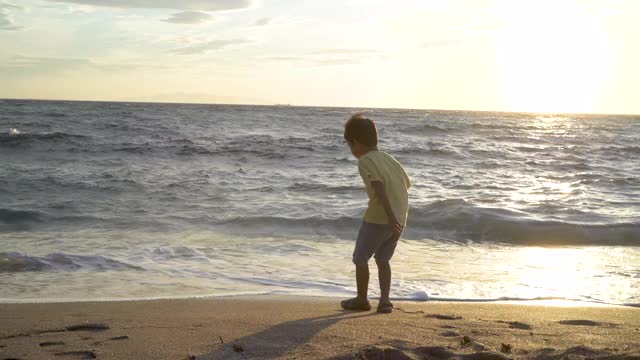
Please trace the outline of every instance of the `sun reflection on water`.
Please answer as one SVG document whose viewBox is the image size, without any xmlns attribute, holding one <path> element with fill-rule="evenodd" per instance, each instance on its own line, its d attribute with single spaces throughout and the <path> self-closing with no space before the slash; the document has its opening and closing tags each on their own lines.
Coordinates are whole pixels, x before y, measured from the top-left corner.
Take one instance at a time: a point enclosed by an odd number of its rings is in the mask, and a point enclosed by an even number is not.
<svg viewBox="0 0 640 360">
<path fill-rule="evenodd" d="M 522 270 L 518 272 L 518 282 L 526 285 L 529 292 L 525 297 L 540 295 L 540 290 L 544 289 L 557 294 L 580 294 L 580 290 L 590 286 L 590 280 L 584 276 L 584 270 L 589 269 L 593 260 L 590 254 L 582 249 L 564 248 L 533 248 L 528 247 L 519 249 L 513 254 L 514 258 L 512 262 L 513 266 L 522 266 Z"/>
</svg>

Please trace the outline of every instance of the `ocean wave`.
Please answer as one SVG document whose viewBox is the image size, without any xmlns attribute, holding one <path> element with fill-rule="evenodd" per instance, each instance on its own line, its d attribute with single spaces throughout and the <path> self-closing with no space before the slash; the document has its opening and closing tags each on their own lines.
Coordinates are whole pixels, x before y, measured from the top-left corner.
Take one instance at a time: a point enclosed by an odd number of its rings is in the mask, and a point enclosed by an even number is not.
<svg viewBox="0 0 640 360">
<path fill-rule="evenodd" d="M 359 224 L 362 220 L 360 218 L 343 216 L 333 218 L 327 217 L 312 217 L 290 218 L 282 216 L 257 216 L 255 217 L 237 217 L 221 221 L 219 224 L 226 225 L 239 225 L 244 226 L 248 225 L 258 227 L 266 225 L 288 226 L 317 227 L 324 226 L 334 228 L 339 228 L 352 227 Z"/>
<path fill-rule="evenodd" d="M 624 146 L 620 147 L 616 146 L 609 146 L 611 147 L 606 147 L 599 149 L 602 151 L 609 152 L 615 154 L 640 154 L 640 146 Z"/>
<path fill-rule="evenodd" d="M 216 153 L 210 150 L 209 150 L 203 146 L 195 145 L 184 145 L 180 147 L 179 147 L 176 153 L 176 154 L 184 156 L 195 155 L 203 155 L 212 154 Z"/>
<path fill-rule="evenodd" d="M 234 155 L 243 156 L 252 155 L 262 158 L 273 159 L 281 159 L 291 157 L 300 157 L 302 153 L 312 153 L 316 152 L 322 148 L 333 149 L 337 145 L 334 143 L 311 143 L 308 139 L 293 137 L 276 138 L 270 135 L 248 135 L 246 136 L 238 136 L 216 146 L 212 151 L 217 154 Z"/>
<path fill-rule="evenodd" d="M 343 216 L 331 218 L 319 217 L 309 217 L 293 218 L 281 216 L 256 216 L 254 217 L 237 217 L 220 221 L 218 225 L 226 228 L 235 234 L 247 236 L 274 236 L 281 237 L 305 235 L 320 236 L 328 235 L 342 237 L 354 235 L 363 219 L 353 217 Z"/>
<path fill-rule="evenodd" d="M 504 122 L 496 123 L 473 123 L 467 126 L 474 129 L 502 130 L 505 129 L 513 130 L 516 127 L 511 124 L 512 123 Z"/>
<path fill-rule="evenodd" d="M 0 134 L 0 146 L 14 146 L 38 144 L 49 143 L 67 143 L 74 144 L 85 143 L 91 140 L 90 136 L 60 132 L 55 132 L 51 133 L 28 133 L 6 134 Z"/>
<path fill-rule="evenodd" d="M 403 129 L 402 132 L 413 135 L 426 135 L 433 134 L 440 135 L 451 131 L 450 129 L 446 129 L 435 125 L 425 124 L 427 125 L 414 126 Z"/>
<path fill-rule="evenodd" d="M 542 143 L 549 144 L 550 142 L 546 139 L 543 138 L 524 135 L 497 135 L 493 136 L 489 136 L 488 139 L 501 142 L 511 142 L 515 143 L 534 144 L 538 145 Z"/>
<path fill-rule="evenodd" d="M 479 129 L 488 129 L 493 130 L 498 129 L 502 129 L 507 127 L 506 125 L 494 124 L 493 124 L 473 123 L 469 125 L 470 128 Z"/>
<path fill-rule="evenodd" d="M 67 117 L 68 115 L 64 113 L 56 112 L 52 112 L 54 111 L 46 113 L 43 115 L 46 117 L 60 118 Z"/>
<path fill-rule="evenodd" d="M 611 183 L 618 185 L 628 185 L 637 184 L 639 181 L 639 179 L 635 177 L 619 177 L 615 178 L 610 178 L 607 180 Z"/>
<path fill-rule="evenodd" d="M 12 209 L 0 208 L 0 223 L 9 224 L 22 224 L 42 221 L 46 217 L 45 214 L 37 211 L 16 210 Z"/>
<path fill-rule="evenodd" d="M 616 246 L 640 246 L 640 223 L 607 223 L 591 224 L 573 223 L 561 221 L 533 219 L 525 214 L 505 209 L 477 207 L 463 200 L 442 200 L 424 207 L 410 210 L 409 223 L 407 229 L 407 235 L 412 238 L 431 237 L 437 239 L 480 242 L 492 242 L 522 245 L 593 245 Z"/>
<path fill-rule="evenodd" d="M 104 221 L 107 219 L 103 219 L 84 215 L 52 215 L 41 211 L 31 210 L 19 210 L 7 208 L 0 208 L 0 232 L 5 231 L 27 230 L 34 226 L 47 225 L 58 223 L 80 223 L 96 221 Z M 58 203 L 58 209 L 61 207 Z"/>
<path fill-rule="evenodd" d="M 545 147 L 531 146 L 517 146 L 513 148 L 521 152 L 532 153 L 534 153 L 546 151 L 549 149 Z"/>
<path fill-rule="evenodd" d="M 175 260 L 173 259 L 183 260 L 187 259 L 205 262 L 209 261 L 207 254 L 201 249 L 196 248 L 182 245 L 184 246 L 176 246 L 156 248 L 152 250 L 152 255 L 159 257 L 164 260 Z"/>
<path fill-rule="evenodd" d="M 636 154 L 640 154 L 640 146 L 631 146 L 627 147 L 621 148 L 622 151 Z"/>
<path fill-rule="evenodd" d="M 75 192 L 82 191 L 110 192 L 115 191 L 121 191 L 128 187 L 141 185 L 134 180 L 123 178 L 106 172 L 100 175 L 96 174 L 91 178 L 77 178 L 54 176 L 49 176 L 42 178 L 33 178 L 25 179 L 24 182 L 34 189 L 45 191 L 56 191 L 54 190 L 66 191 L 70 190 Z"/>
<path fill-rule="evenodd" d="M 410 209 L 408 224 L 403 237 L 407 239 L 428 239 L 459 242 L 482 242 L 505 243 L 516 245 L 534 245 L 551 246 L 574 245 L 628 246 L 640 246 L 640 223 L 609 223 L 589 224 L 573 223 L 554 220 L 540 220 L 532 218 L 526 214 L 504 209 L 479 207 L 462 200 L 451 199 L 438 201 L 429 205 Z M 218 225 L 231 228 L 237 233 L 269 236 L 275 234 L 281 236 L 305 234 L 314 236 L 327 234 L 350 237 L 354 235 L 362 221 L 361 217 L 309 217 L 293 218 L 281 216 L 262 216 L 260 217 L 239 217 L 222 221 Z"/>
<path fill-rule="evenodd" d="M 113 151 L 134 154 L 166 153 L 186 156 L 190 155 L 213 154 L 216 152 L 210 150 L 203 146 L 194 144 L 187 140 L 188 141 L 177 142 L 168 144 L 158 143 L 155 144 L 148 142 L 141 144 L 129 143 L 121 144 L 113 149 Z"/>
<path fill-rule="evenodd" d="M 300 138 L 290 138 L 276 139 L 269 135 L 254 135 L 239 139 L 234 139 L 224 142 L 214 141 L 213 139 L 201 138 L 199 143 L 188 139 L 177 139 L 166 141 L 148 141 L 144 143 L 123 143 L 112 146 L 111 151 L 138 154 L 165 153 L 182 156 L 199 155 L 225 155 L 242 157 L 251 156 L 272 159 L 281 159 L 289 157 L 299 157 L 301 152 L 312 153 L 325 146 L 310 145 L 308 140 Z M 329 143 L 326 147 L 332 147 Z M 104 151 L 100 149 L 95 151 Z"/>
<path fill-rule="evenodd" d="M 363 185 L 331 185 L 319 183 L 310 183 L 295 183 L 285 188 L 290 191 L 303 192 L 314 191 L 331 194 L 338 193 L 350 192 L 354 191 L 363 192 Z"/>
<path fill-rule="evenodd" d="M 356 163 L 354 159 L 351 158 L 346 156 L 341 156 L 343 157 L 335 157 L 335 161 L 341 163 Z"/>
<path fill-rule="evenodd" d="M 445 157 L 449 156 L 454 157 L 461 157 L 462 155 L 457 151 L 453 149 L 448 146 L 443 146 L 435 144 L 428 144 L 429 147 L 411 146 L 398 149 L 390 151 L 393 155 L 420 155 L 441 156 Z"/>
<path fill-rule="evenodd" d="M 61 253 L 54 253 L 44 256 L 36 256 L 18 252 L 0 252 L 0 273 L 32 272 L 55 271 L 94 270 L 98 270 L 102 271 L 109 270 L 142 270 L 141 267 L 114 260 L 107 257 L 96 255 L 91 256 L 85 255 L 77 255 Z"/>
</svg>

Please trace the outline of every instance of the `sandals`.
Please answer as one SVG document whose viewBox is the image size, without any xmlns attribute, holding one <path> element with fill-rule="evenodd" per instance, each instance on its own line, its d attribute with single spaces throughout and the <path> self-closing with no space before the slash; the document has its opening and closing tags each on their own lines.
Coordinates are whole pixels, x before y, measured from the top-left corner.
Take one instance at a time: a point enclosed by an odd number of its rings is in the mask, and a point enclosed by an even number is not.
<svg viewBox="0 0 640 360">
<path fill-rule="evenodd" d="M 369 311 L 371 308 L 369 301 L 363 301 L 356 298 L 351 298 L 353 299 L 343 300 L 341 303 L 342 308 L 346 310 L 365 311 Z M 393 312 L 393 305 L 390 301 L 385 303 L 379 303 L 377 308 L 377 312 L 386 314 Z"/>
<path fill-rule="evenodd" d="M 377 312 L 380 313 L 391 313 L 393 310 L 393 304 L 390 302 L 386 302 L 388 303 L 379 303 L 377 308 Z"/>
<path fill-rule="evenodd" d="M 364 311 L 368 311 L 372 308 L 371 307 L 368 301 L 364 301 L 360 300 L 357 298 L 354 298 L 350 299 L 341 301 L 341 305 L 343 309 L 348 310 Z"/>
</svg>

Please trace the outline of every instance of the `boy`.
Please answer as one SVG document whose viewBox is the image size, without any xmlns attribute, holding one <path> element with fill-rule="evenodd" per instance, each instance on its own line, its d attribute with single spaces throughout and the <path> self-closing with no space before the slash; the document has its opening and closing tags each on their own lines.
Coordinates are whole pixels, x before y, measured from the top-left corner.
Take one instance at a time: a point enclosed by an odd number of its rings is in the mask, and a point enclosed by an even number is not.
<svg viewBox="0 0 640 360">
<path fill-rule="evenodd" d="M 378 270 L 381 293 L 377 311 L 381 313 L 391 313 L 393 306 L 389 298 L 391 278 L 391 270 L 389 262 L 405 226 L 408 213 L 408 192 L 411 182 L 400 163 L 390 155 L 377 149 L 378 135 L 375 123 L 359 112 L 352 116 L 345 124 L 344 137 L 352 153 L 358 160 L 358 170 L 364 182 L 369 199 L 368 207 L 359 231 L 353 255 L 353 261 L 356 267 L 357 298 L 341 301 L 342 308 L 349 310 L 370 310 L 370 305 L 367 297 L 369 277 L 368 261 L 374 253 Z"/>
</svg>

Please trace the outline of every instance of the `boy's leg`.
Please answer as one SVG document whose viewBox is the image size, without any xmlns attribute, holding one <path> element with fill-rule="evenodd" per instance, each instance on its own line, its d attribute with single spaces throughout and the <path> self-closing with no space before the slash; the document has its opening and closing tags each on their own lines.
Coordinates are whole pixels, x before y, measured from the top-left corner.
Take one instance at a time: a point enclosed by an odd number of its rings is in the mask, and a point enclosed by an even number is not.
<svg viewBox="0 0 640 360">
<path fill-rule="evenodd" d="M 392 306 L 390 300 L 390 287 L 392 274 L 390 264 L 390 260 L 393 255 L 399 239 L 400 235 L 393 234 L 375 251 L 375 258 L 378 269 L 378 273 L 381 293 L 378 308 L 378 312 L 391 312 Z"/>
<path fill-rule="evenodd" d="M 368 262 L 381 242 L 378 239 L 376 235 L 380 234 L 379 225 L 363 222 L 359 230 L 352 258 L 356 268 L 357 300 L 367 301 L 368 294 L 369 272 Z"/>
<path fill-rule="evenodd" d="M 374 224 L 363 222 L 359 230 L 353 255 L 353 262 L 356 267 L 356 271 L 357 297 L 341 302 L 342 307 L 346 309 L 354 309 L 361 310 L 370 308 L 368 300 L 368 293 L 369 271 L 368 262 L 371 257 L 388 236 L 391 231 L 391 226 L 384 224 Z"/>
<path fill-rule="evenodd" d="M 385 304 L 390 302 L 389 296 L 390 292 L 391 274 L 391 270 L 389 261 L 376 259 L 376 263 L 378 268 L 378 272 L 380 288 L 381 293 L 379 302 Z"/>
<path fill-rule="evenodd" d="M 357 294 L 357 298 L 363 301 L 367 301 L 368 295 L 369 271 L 368 264 L 360 265 L 356 264 L 356 272 Z"/>
</svg>

